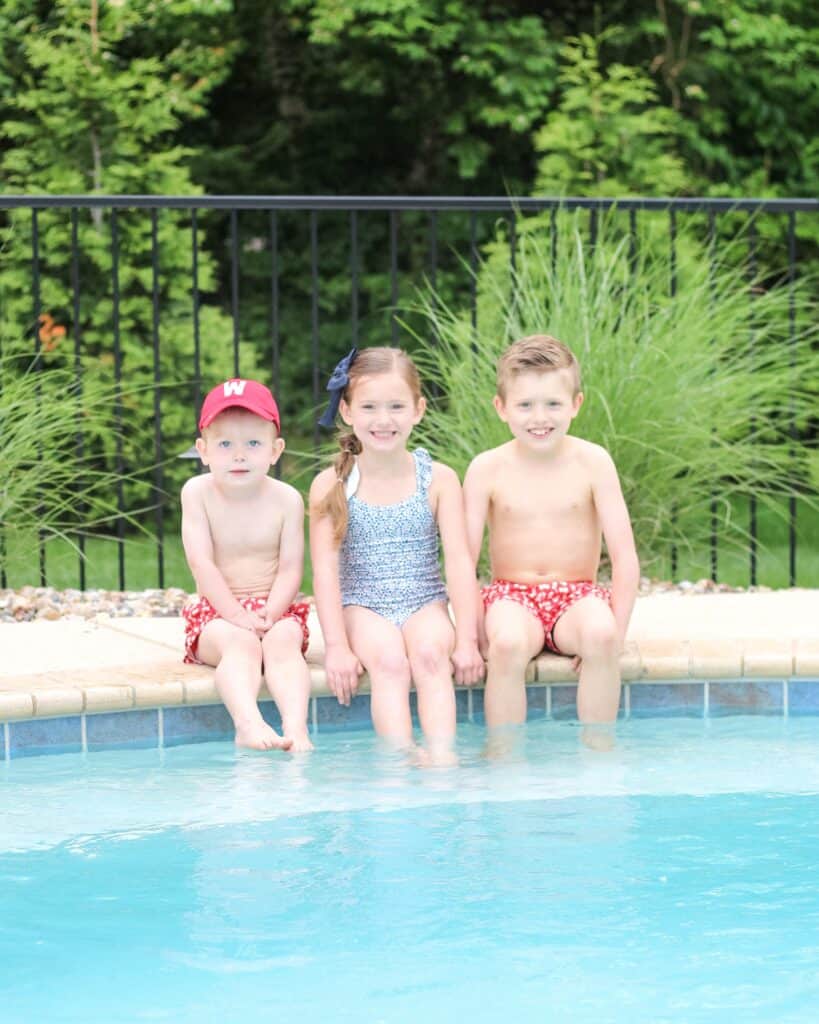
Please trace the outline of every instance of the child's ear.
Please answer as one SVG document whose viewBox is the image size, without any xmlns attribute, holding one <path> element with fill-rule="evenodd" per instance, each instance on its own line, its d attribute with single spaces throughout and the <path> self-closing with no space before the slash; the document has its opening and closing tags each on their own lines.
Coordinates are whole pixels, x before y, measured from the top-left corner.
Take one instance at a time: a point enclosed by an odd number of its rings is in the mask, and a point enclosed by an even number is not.
<svg viewBox="0 0 819 1024">
<path fill-rule="evenodd" d="M 413 422 L 416 424 L 421 420 L 426 410 L 426 401 L 424 397 L 420 397 L 417 403 Z"/>
<path fill-rule="evenodd" d="M 198 437 L 195 442 L 195 447 L 200 459 L 204 465 L 208 465 L 207 456 L 207 446 L 205 441 L 202 437 Z"/>
<path fill-rule="evenodd" d="M 573 416 L 576 416 L 580 409 L 584 401 L 584 394 L 581 390 L 574 396 L 573 403 Z"/>
<path fill-rule="evenodd" d="M 339 413 L 342 419 L 347 426 L 351 426 L 350 412 L 348 403 L 342 398 L 339 403 Z"/>
<path fill-rule="evenodd" d="M 493 405 L 498 415 L 502 421 L 506 422 L 506 417 L 504 401 L 497 393 L 493 398 Z"/>
<path fill-rule="evenodd" d="M 280 458 L 286 447 L 285 440 L 281 437 L 277 436 L 274 441 L 272 448 L 273 448 L 271 460 L 271 466 L 275 464 Z"/>
</svg>

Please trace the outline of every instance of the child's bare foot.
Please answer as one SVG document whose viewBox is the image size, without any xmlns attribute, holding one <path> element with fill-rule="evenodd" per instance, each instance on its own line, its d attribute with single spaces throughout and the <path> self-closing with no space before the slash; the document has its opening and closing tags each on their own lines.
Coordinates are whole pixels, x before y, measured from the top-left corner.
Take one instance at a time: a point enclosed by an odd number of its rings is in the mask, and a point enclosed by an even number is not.
<svg viewBox="0 0 819 1024">
<path fill-rule="evenodd" d="M 607 752 L 613 750 L 616 744 L 615 737 L 611 727 L 603 726 L 585 725 L 582 729 L 581 734 L 581 738 L 584 745 L 589 748 L 598 751 Z"/>
<path fill-rule="evenodd" d="M 292 733 L 286 734 L 285 738 L 291 740 L 292 744 L 289 750 L 293 753 L 308 752 L 313 750 L 314 746 L 306 732 Z"/>
<path fill-rule="evenodd" d="M 290 738 L 282 737 L 264 721 L 260 719 L 258 723 L 251 723 L 236 727 L 235 744 L 241 747 L 259 750 L 270 750 L 274 749 L 289 750 L 294 743 Z"/>
</svg>

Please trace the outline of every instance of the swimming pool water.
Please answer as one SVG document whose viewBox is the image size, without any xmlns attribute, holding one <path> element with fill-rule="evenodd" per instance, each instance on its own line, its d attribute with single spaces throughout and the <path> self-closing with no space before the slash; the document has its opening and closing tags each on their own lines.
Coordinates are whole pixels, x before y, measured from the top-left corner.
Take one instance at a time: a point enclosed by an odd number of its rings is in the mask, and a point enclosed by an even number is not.
<svg viewBox="0 0 819 1024">
<path fill-rule="evenodd" d="M 10 761 L 0 772 L 0 1017 L 4 1023 L 106 1021 L 234 1022 L 245 1018 L 372 1022 L 529 1021 L 816 1022 L 819 1011 L 819 721 L 735 718 L 710 721 L 650 719 L 621 723 L 615 749 L 604 754 L 587 749 L 570 723 L 532 722 L 514 753 L 496 762 L 482 757 L 483 730 L 464 726 L 457 770 L 425 772 L 379 752 L 370 733 L 324 735 L 316 754 L 302 759 L 237 754 L 227 743 Z"/>
</svg>

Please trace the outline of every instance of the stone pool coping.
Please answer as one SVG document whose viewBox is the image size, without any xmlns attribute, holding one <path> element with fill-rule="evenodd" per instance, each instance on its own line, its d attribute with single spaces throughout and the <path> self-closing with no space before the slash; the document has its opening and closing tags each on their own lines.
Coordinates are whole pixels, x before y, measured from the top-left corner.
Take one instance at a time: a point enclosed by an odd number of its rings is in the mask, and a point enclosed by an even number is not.
<svg viewBox="0 0 819 1024">
<path fill-rule="evenodd" d="M 0 625 L 0 722 L 118 711 L 219 703 L 211 668 L 181 664 L 183 627 L 180 618 L 99 618 L 93 621 L 67 619 Z M 665 594 L 638 597 L 621 666 L 624 683 L 638 686 L 657 682 L 769 680 L 819 680 L 819 590 L 795 589 L 769 592 L 691 595 Z M 545 654 L 530 664 L 526 683 L 537 686 L 570 686 L 577 682 L 566 658 Z M 311 611 L 311 645 L 307 656 L 311 669 L 313 697 L 328 694 L 322 666 L 323 649 L 315 611 Z M 362 681 L 361 693 L 369 692 L 366 676 Z"/>
</svg>

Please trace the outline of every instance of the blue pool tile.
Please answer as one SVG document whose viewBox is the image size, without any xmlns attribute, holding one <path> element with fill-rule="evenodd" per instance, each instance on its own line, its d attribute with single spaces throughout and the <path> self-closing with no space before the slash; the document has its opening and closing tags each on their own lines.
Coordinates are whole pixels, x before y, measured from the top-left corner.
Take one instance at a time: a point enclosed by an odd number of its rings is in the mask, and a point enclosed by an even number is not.
<svg viewBox="0 0 819 1024">
<path fill-rule="evenodd" d="M 59 718 L 9 722 L 9 756 L 15 757 L 68 752 L 76 753 L 82 751 L 82 731 L 81 716 L 77 715 Z"/>
<path fill-rule="evenodd" d="M 527 710 L 527 720 L 539 719 L 545 717 L 546 711 L 546 686 L 526 686 Z"/>
<path fill-rule="evenodd" d="M 481 687 L 472 689 L 472 720 L 478 722 L 483 722 L 484 718 L 484 687 Z"/>
<path fill-rule="evenodd" d="M 131 711 L 102 713 L 86 716 L 86 732 L 87 746 L 89 750 L 126 747 L 158 747 L 158 712 L 154 709 L 144 709 Z"/>
<path fill-rule="evenodd" d="M 704 684 L 699 682 L 687 683 L 640 683 L 630 685 L 630 712 L 632 716 L 681 716 L 698 717 L 704 714 Z"/>
<path fill-rule="evenodd" d="M 788 682 L 788 704 L 789 714 L 800 715 L 819 715 L 819 680 L 800 680 Z"/>
<path fill-rule="evenodd" d="M 575 718 L 577 713 L 576 707 L 577 685 L 553 685 L 550 687 L 551 693 L 551 714 L 553 718 L 558 719 Z"/>
<path fill-rule="evenodd" d="M 273 700 L 264 700 L 259 702 L 259 707 L 264 721 L 278 732 L 281 732 L 281 717 L 278 708 Z"/>
<path fill-rule="evenodd" d="M 370 708 L 370 699 L 369 694 L 360 694 L 353 697 L 350 707 L 341 706 L 335 697 L 331 696 L 318 697 L 316 711 L 318 728 L 319 732 L 337 729 L 362 729 L 371 727 Z"/>
<path fill-rule="evenodd" d="M 739 714 L 781 714 L 783 709 L 783 687 L 781 682 L 762 682 L 749 680 L 740 682 L 713 682 L 709 684 L 709 714 L 716 716 Z"/>
<path fill-rule="evenodd" d="M 203 742 L 233 738 L 234 733 L 233 724 L 225 707 L 220 704 L 182 707 L 171 707 L 163 709 L 163 734 L 165 747 L 194 742 Z"/>
<path fill-rule="evenodd" d="M 469 694 L 467 689 L 459 689 L 455 691 L 456 703 L 456 720 L 459 722 L 468 720 L 469 698 Z"/>
</svg>

